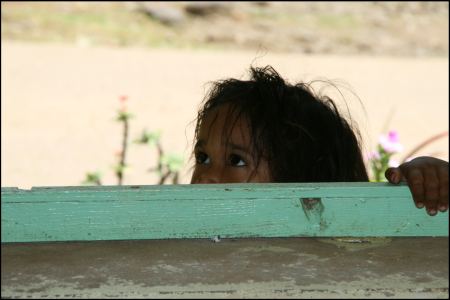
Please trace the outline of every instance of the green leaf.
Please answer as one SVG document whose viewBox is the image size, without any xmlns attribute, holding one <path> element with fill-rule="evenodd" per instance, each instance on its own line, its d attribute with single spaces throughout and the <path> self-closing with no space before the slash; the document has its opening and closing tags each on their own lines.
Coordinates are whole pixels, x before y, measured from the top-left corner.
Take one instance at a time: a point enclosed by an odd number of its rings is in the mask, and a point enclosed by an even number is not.
<svg viewBox="0 0 450 300">
<path fill-rule="evenodd" d="M 125 164 L 125 165 L 118 164 L 113 167 L 113 168 L 116 174 L 122 174 L 128 169 L 128 165 Z"/>
<path fill-rule="evenodd" d="M 101 175 L 100 172 L 88 172 L 83 182 L 81 183 L 84 184 L 88 185 L 91 184 L 95 184 L 95 185 L 99 184 L 101 179 Z"/>
<path fill-rule="evenodd" d="M 161 132 L 159 131 L 151 132 L 144 129 L 141 135 L 138 139 L 135 140 L 135 143 L 142 144 L 156 145 L 159 141 L 160 140 Z"/>
<path fill-rule="evenodd" d="M 133 117 L 134 116 L 130 113 L 125 111 L 118 111 L 118 114 L 116 120 L 119 121 L 125 121 Z"/>
<path fill-rule="evenodd" d="M 161 163 L 167 167 L 171 172 L 176 172 L 180 171 L 183 165 L 184 161 L 183 157 L 180 155 L 172 153 L 170 153 L 162 156 L 161 161 Z"/>
</svg>

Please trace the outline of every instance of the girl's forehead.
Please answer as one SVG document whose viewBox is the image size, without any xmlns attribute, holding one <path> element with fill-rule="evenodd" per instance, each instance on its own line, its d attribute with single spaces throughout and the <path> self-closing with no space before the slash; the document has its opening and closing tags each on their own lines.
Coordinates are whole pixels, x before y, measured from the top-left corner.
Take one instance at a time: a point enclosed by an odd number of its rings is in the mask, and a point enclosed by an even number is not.
<svg viewBox="0 0 450 300">
<path fill-rule="evenodd" d="M 201 124 L 198 139 L 206 141 L 211 140 L 220 141 L 221 144 L 228 144 L 230 143 L 244 145 L 249 145 L 251 140 L 250 136 L 250 132 L 247 119 L 244 116 L 240 115 L 235 111 L 231 110 L 229 106 L 222 106 L 207 113 Z"/>
</svg>

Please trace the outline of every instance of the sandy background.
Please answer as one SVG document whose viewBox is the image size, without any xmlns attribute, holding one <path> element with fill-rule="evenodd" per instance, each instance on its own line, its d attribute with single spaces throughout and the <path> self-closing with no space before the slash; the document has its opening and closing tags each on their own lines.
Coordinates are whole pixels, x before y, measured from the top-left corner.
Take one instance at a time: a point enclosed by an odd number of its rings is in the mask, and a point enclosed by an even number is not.
<svg viewBox="0 0 450 300">
<path fill-rule="evenodd" d="M 104 185 L 117 184 L 112 167 L 118 161 L 114 153 L 120 149 L 121 127 L 114 119 L 119 105 L 118 96 L 128 95 L 128 110 L 135 115 L 130 124 L 130 139 L 137 138 L 143 128 L 162 131 L 162 144 L 167 151 L 182 154 L 186 159 L 186 165 L 182 172 L 181 183 L 188 183 L 190 178 L 189 163 L 193 125 L 188 125 L 195 117 L 198 106 L 208 87 L 207 82 L 228 77 L 247 78 L 247 68 L 252 63 L 258 66 L 270 64 L 291 82 L 324 78 L 345 82 L 361 100 L 365 109 L 364 113 L 358 99 L 345 91 L 344 96 L 365 137 L 366 151 L 374 146 L 386 122 L 390 118 L 388 129 L 397 129 L 406 153 L 429 136 L 448 130 L 449 124 L 449 87 L 448 58 L 406 58 L 375 56 L 346 56 L 262 53 L 257 51 L 222 51 L 95 47 L 86 48 L 55 44 L 37 44 L 7 41 L 2 41 L 1 51 L 1 187 L 62 186 L 79 185 L 88 171 L 101 170 Z M 129 147 L 127 161 L 131 167 L 125 174 L 124 184 L 155 184 L 157 178 L 146 170 L 155 164 L 155 150 L 135 145 Z M 420 154 L 430 154 L 448 160 L 448 137 L 425 148 Z M 335 91 L 324 91 L 341 101 Z"/>
</svg>

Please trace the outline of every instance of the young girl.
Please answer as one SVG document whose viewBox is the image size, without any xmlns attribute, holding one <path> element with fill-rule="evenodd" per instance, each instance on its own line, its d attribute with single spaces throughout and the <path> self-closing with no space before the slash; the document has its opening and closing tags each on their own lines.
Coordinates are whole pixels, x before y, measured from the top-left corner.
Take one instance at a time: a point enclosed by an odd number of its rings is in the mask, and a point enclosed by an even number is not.
<svg viewBox="0 0 450 300">
<path fill-rule="evenodd" d="M 263 68 L 251 68 L 251 79 L 247 81 L 232 79 L 216 82 L 206 98 L 198 114 L 195 135 L 194 155 L 196 161 L 191 183 L 289 182 L 328 182 L 369 181 L 360 147 L 360 136 L 358 130 L 352 127 L 340 114 L 331 98 L 316 96 L 311 88 L 305 83 L 287 84 L 271 66 Z M 386 171 L 386 176 L 390 183 L 398 183 L 403 180 L 407 182 L 417 208 L 425 207 L 429 215 L 436 215 L 438 211 L 445 212 L 448 208 L 448 162 L 430 157 L 418 157 L 395 168 L 391 168 Z"/>
</svg>

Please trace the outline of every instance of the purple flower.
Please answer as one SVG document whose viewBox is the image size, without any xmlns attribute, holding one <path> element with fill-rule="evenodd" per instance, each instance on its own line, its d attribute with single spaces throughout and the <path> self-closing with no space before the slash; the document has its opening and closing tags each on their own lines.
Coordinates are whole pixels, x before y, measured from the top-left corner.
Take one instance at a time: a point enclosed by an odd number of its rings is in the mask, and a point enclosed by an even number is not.
<svg viewBox="0 0 450 300">
<path fill-rule="evenodd" d="M 396 131 L 390 131 L 388 134 L 388 138 L 390 142 L 397 143 L 399 141 L 398 134 Z"/>
<path fill-rule="evenodd" d="M 376 151 L 370 151 L 367 155 L 367 159 L 370 160 L 379 160 L 380 158 L 380 154 Z"/>
<path fill-rule="evenodd" d="M 387 136 L 385 135 L 381 135 L 379 141 L 380 144 L 385 151 L 389 153 L 396 153 L 404 151 L 403 150 L 403 146 L 397 141 L 399 140 L 398 135 L 396 131 L 390 131 Z"/>
</svg>

